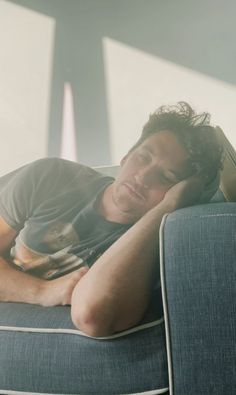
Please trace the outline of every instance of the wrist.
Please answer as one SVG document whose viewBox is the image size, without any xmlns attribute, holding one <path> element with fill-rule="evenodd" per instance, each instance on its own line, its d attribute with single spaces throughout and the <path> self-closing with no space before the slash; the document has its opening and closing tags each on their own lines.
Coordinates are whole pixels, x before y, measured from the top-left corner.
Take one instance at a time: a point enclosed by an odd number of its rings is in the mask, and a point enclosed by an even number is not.
<svg viewBox="0 0 236 395">
<path fill-rule="evenodd" d="M 178 208 L 178 204 L 176 200 L 175 202 L 175 199 L 168 199 L 164 198 L 158 205 L 157 208 L 162 211 L 163 215 L 167 213 L 173 212 L 174 211 Z"/>
<path fill-rule="evenodd" d="M 35 290 L 35 296 L 34 294 L 35 300 L 34 304 L 40 304 L 38 305 L 46 306 L 47 304 L 48 295 L 50 284 L 50 282 L 45 280 L 39 280 Z"/>
</svg>

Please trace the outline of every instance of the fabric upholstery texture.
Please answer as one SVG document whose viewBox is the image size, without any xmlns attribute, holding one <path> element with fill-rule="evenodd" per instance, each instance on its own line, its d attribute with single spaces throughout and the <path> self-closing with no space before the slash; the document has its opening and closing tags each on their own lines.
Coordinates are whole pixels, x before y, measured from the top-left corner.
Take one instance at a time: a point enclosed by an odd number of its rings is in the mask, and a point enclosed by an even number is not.
<svg viewBox="0 0 236 395">
<path fill-rule="evenodd" d="M 236 205 L 215 204 L 180 210 L 168 216 L 165 220 L 162 235 L 162 245 L 163 257 L 162 264 L 165 308 L 169 360 L 169 376 L 171 380 L 171 395 L 231 395 L 236 393 L 235 381 L 236 373 L 235 305 L 232 300 L 235 295 L 235 245 Z M 61 306 L 49 308 L 18 303 L 0 303 L 0 394 L 64 394 L 83 395 L 90 394 L 101 395 L 144 394 L 148 395 L 161 394 L 168 394 L 168 375 L 164 328 L 160 307 L 159 298 L 153 301 L 152 307 L 140 324 L 130 332 L 125 331 L 115 336 L 101 340 L 89 337 L 74 328 L 70 316 L 70 308 Z M 99 168 L 98 170 L 106 174 L 115 175 L 118 167 L 113 169 Z M 218 201 L 222 197 L 214 195 L 213 201 Z"/>
<path fill-rule="evenodd" d="M 38 393 L 69 394 L 94 394 L 98 395 L 113 394 L 131 394 L 157 390 L 152 394 L 166 393 L 168 389 L 168 380 L 164 328 L 163 319 L 158 319 L 141 330 L 128 334 L 124 331 L 115 338 L 109 338 L 102 340 L 88 337 L 74 327 L 71 321 L 69 307 L 62 307 L 48 308 L 17 303 L 0 303 L 0 392 L 6 390 Z"/>
<path fill-rule="evenodd" d="M 167 335 L 167 342 L 169 366 L 170 394 L 179 395 L 232 395 L 236 393 L 236 203 L 215 203 L 179 210 L 165 217 L 162 225 L 161 240 L 162 259 L 161 266 L 163 296 Z"/>
<path fill-rule="evenodd" d="M 97 339 L 88 337 L 73 326 L 70 315 L 70 306 L 60 306 L 51 308 L 19 303 L 0 303 L 0 394 L 55 394 L 59 395 L 66 394 L 84 395 L 89 394 L 101 395 L 110 394 L 145 394 L 149 395 L 160 394 L 168 394 L 168 375 L 163 316 L 160 289 L 154 293 L 150 306 L 141 323 L 136 327 L 105 339 Z M 120 166 L 106 166 L 95 169 L 105 174 L 115 176 Z"/>
</svg>

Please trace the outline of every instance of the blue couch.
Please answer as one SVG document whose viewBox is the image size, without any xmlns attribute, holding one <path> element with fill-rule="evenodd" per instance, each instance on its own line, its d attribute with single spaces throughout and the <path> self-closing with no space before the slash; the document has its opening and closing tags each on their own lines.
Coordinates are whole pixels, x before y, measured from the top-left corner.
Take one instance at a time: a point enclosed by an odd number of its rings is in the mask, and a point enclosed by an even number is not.
<svg viewBox="0 0 236 395">
<path fill-rule="evenodd" d="M 146 314 L 142 321 L 134 328 L 103 339 L 90 338 L 75 328 L 70 320 L 70 310 L 69 306 L 49 308 L 15 303 L 0 303 L 0 394 L 71 394 L 84 395 L 89 394 L 104 395 L 141 394 L 150 395 L 159 394 L 184 395 L 236 395 L 236 227 L 236 203 L 212 203 L 179 210 L 163 218 L 160 234 L 160 268 L 161 292 L 157 289 Z M 161 307 L 161 295 L 163 300 L 164 314 Z"/>
<path fill-rule="evenodd" d="M 165 218 L 162 224 L 161 239 L 161 273 L 167 345 L 170 394 L 179 395 L 231 395 L 236 394 L 236 203 L 214 203 L 205 205 L 179 210 Z"/>
</svg>

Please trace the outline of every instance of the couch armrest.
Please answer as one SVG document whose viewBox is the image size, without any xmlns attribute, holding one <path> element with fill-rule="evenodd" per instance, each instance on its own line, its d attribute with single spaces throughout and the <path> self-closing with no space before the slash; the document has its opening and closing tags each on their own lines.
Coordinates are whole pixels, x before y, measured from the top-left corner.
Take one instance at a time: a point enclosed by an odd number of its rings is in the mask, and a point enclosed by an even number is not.
<svg viewBox="0 0 236 395">
<path fill-rule="evenodd" d="M 236 203 L 216 203 L 182 209 L 166 216 L 163 220 L 160 233 L 161 263 L 161 275 L 168 353 L 170 390 L 170 394 L 179 395 L 231 395 L 236 393 L 236 242 Z"/>
</svg>

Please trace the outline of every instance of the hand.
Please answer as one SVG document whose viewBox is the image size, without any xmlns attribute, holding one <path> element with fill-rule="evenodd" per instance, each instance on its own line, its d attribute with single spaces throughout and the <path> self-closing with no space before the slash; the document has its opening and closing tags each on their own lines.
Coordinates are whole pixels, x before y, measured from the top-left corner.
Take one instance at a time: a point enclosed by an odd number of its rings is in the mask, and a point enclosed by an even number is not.
<svg viewBox="0 0 236 395">
<path fill-rule="evenodd" d="M 179 182 L 172 187 L 168 190 L 164 197 L 163 202 L 171 206 L 173 210 L 184 207 L 194 205 L 192 204 L 197 204 L 201 196 L 204 186 L 205 182 L 204 178 L 196 175 L 195 175 Z"/>
<path fill-rule="evenodd" d="M 76 285 L 84 275 L 88 272 L 89 268 L 87 267 L 83 267 L 76 271 L 54 280 L 49 281 L 45 281 L 42 287 L 41 291 L 40 304 L 44 306 L 69 305 L 71 304 L 71 299 L 72 293 Z"/>
</svg>

